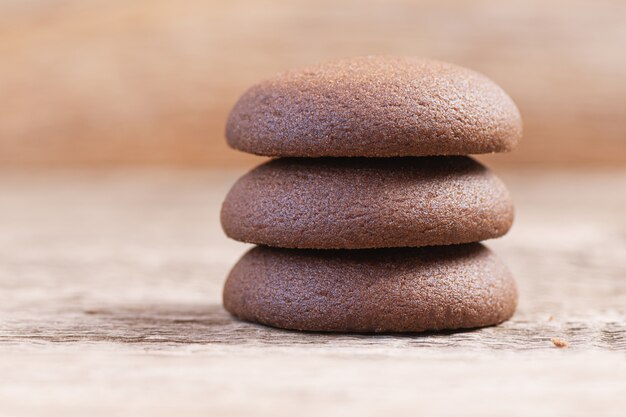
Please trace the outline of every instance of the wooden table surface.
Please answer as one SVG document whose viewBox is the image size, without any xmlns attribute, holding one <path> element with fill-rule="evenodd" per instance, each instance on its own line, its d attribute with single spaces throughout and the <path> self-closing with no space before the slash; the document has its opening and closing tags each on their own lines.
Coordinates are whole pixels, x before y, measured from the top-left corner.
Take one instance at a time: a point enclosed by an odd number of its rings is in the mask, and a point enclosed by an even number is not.
<svg viewBox="0 0 626 417">
<path fill-rule="evenodd" d="M 221 287 L 228 270 L 248 246 L 225 239 L 218 224 L 219 203 L 239 171 L 1 172 L 0 176 L 0 416 L 119 416 L 123 415 L 178 416 L 318 415 L 331 416 L 417 415 L 568 416 L 625 416 L 626 401 L 626 172 L 530 172 L 502 173 L 517 203 L 517 221 L 509 236 L 487 243 L 507 262 L 518 280 L 521 299 L 516 317 L 501 326 L 448 334 L 367 336 L 315 334 L 282 331 L 235 321 L 221 308 Z M 553 337 L 567 342 L 567 348 L 554 347 Z"/>
</svg>

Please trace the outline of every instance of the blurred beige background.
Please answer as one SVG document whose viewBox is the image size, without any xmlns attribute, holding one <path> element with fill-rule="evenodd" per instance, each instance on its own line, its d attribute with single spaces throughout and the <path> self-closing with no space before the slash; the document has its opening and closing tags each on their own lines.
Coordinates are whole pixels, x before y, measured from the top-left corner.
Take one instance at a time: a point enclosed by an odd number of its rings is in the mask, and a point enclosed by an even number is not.
<svg viewBox="0 0 626 417">
<path fill-rule="evenodd" d="M 281 70 L 333 58 L 369 54 L 396 54 L 426 56 L 451 61 L 484 72 L 505 88 L 519 105 L 525 120 L 525 141 L 515 153 L 491 159 L 497 165 L 626 166 L 626 4 L 623 0 L 405 1 L 327 1 L 88 0 L 0 0 L 0 165 L 5 166 L 87 166 L 130 164 L 226 167 L 250 164 L 254 158 L 227 149 L 223 136 L 224 118 L 238 96 L 251 84 Z"/>
</svg>

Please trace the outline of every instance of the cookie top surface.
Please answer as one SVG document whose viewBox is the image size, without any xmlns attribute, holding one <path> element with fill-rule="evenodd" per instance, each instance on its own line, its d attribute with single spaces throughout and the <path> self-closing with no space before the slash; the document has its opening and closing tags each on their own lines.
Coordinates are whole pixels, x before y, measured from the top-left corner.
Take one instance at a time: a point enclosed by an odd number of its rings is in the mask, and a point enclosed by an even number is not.
<svg viewBox="0 0 626 417">
<path fill-rule="evenodd" d="M 360 156 L 377 157 L 402 156 L 459 155 L 510 151 L 521 137 L 522 128 L 519 111 L 508 95 L 490 79 L 471 70 L 443 62 L 407 57 L 370 56 L 337 61 L 282 73 L 251 88 L 240 98 L 229 115 L 226 130 L 227 141 L 232 148 L 259 155 L 307 157 L 328 156 Z"/>
<path fill-rule="evenodd" d="M 228 194 L 222 206 L 221 220 L 225 233 L 235 240 L 277 247 L 323 249 L 347 249 L 393 247 L 412 247 L 473 242 L 501 236 L 510 229 L 513 219 L 513 205 L 508 191 L 499 179 L 485 167 L 469 157 L 407 157 L 403 158 L 286 158 L 276 159 L 261 165 L 238 180 Z"/>
<path fill-rule="evenodd" d="M 470 328 L 497 324 L 511 317 L 516 307 L 517 293 L 514 281 L 506 267 L 483 245 L 475 243 L 440 247 L 339 251 L 298 250 L 257 247 L 248 252 L 234 267 L 226 282 L 223 296 L 225 308 L 234 315 L 245 320 L 287 329 L 344 332 L 417 332 L 431 330 Z"/>
</svg>

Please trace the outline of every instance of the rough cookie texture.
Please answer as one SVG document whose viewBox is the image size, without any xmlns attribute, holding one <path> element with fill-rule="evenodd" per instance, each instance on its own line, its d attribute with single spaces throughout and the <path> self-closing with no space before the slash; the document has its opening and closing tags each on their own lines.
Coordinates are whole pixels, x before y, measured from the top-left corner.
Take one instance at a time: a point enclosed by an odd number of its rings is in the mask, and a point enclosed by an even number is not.
<svg viewBox="0 0 626 417">
<path fill-rule="evenodd" d="M 472 242 L 501 236 L 509 230 L 513 220 L 513 207 L 508 191 L 499 179 L 482 165 L 468 157 L 406 157 L 402 158 L 283 158 L 273 160 L 261 165 L 238 180 L 228 194 L 222 206 L 221 221 L 226 234 L 235 240 L 278 247 L 324 249 L 339 249 L 430 246 Z"/>
<path fill-rule="evenodd" d="M 228 117 L 226 136 L 231 147 L 242 151 L 261 155 L 309 157 L 326 156 L 402 156 L 463 155 L 510 151 L 521 137 L 522 128 L 519 111 L 506 93 L 487 77 L 465 68 L 441 62 L 407 57 L 359 57 L 286 72 L 252 87 L 238 101 Z"/>
<path fill-rule="evenodd" d="M 235 265 L 226 282 L 223 297 L 225 309 L 240 319 L 287 329 L 341 332 L 419 332 L 429 330 L 471 328 L 497 324 L 511 317 L 516 307 L 517 295 L 515 284 L 506 267 L 485 247 L 478 243 L 442 247 L 336 251 L 299 250 L 256 247 L 251 250 Z"/>
</svg>

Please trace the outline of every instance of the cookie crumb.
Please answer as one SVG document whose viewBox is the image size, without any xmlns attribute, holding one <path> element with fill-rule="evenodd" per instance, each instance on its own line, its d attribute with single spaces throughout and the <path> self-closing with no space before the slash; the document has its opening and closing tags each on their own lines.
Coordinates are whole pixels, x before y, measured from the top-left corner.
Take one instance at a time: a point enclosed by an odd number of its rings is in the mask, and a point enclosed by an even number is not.
<svg viewBox="0 0 626 417">
<path fill-rule="evenodd" d="M 551 341 L 554 346 L 558 348 L 566 348 L 569 346 L 568 342 L 562 339 L 558 338 L 551 338 Z"/>
</svg>

